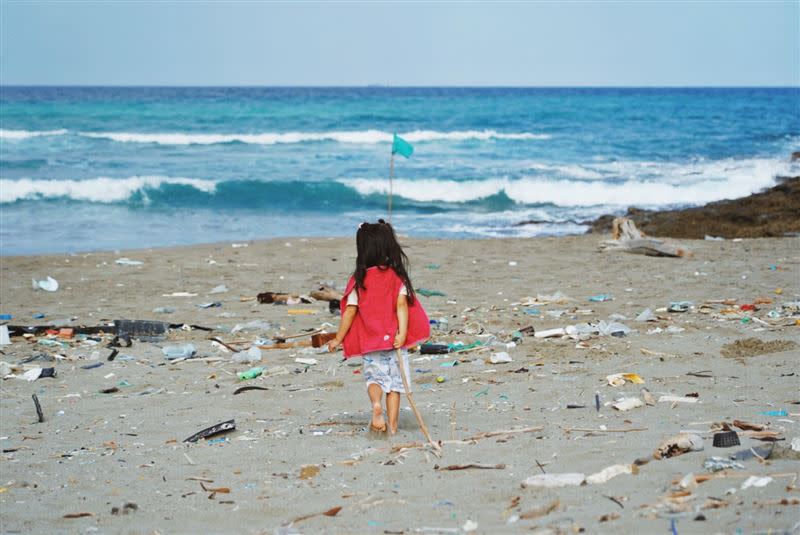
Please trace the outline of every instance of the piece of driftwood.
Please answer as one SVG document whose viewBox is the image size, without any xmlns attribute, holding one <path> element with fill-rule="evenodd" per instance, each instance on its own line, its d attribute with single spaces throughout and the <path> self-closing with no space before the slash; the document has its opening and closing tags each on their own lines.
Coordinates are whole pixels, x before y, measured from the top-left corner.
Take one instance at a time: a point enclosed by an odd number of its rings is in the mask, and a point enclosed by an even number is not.
<svg viewBox="0 0 800 535">
<path fill-rule="evenodd" d="M 342 297 L 341 293 L 329 287 L 323 285 L 319 287 L 319 289 L 311 292 L 309 296 L 317 300 L 330 302 L 333 301 L 340 301 Z"/>
<path fill-rule="evenodd" d="M 600 250 L 618 250 L 635 254 L 643 254 L 649 256 L 676 257 L 686 257 L 691 256 L 691 252 L 684 248 L 678 247 L 660 240 L 648 237 L 637 228 L 633 220 L 624 217 L 614 218 L 612 225 L 612 240 L 606 240 L 600 243 Z"/>
<path fill-rule="evenodd" d="M 32 394 L 32 398 L 34 403 L 38 419 L 38 422 L 41 423 L 44 421 L 44 418 L 40 403 L 36 394 Z"/>
<path fill-rule="evenodd" d="M 503 464 L 491 464 L 471 463 L 466 464 L 457 464 L 445 466 L 434 466 L 434 469 L 438 471 L 456 471 L 470 469 L 505 469 L 507 465 Z"/>
</svg>

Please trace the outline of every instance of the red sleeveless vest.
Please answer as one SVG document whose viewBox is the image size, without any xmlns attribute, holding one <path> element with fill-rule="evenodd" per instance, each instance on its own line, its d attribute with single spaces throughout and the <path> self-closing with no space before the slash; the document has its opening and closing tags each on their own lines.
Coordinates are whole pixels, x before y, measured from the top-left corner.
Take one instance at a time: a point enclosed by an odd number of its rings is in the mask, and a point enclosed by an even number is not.
<svg viewBox="0 0 800 535">
<path fill-rule="evenodd" d="M 351 291 L 358 291 L 358 311 L 343 341 L 343 346 L 345 358 L 358 356 L 375 351 L 392 349 L 398 326 L 396 303 L 403 283 L 392 268 L 371 267 L 367 269 L 363 289 L 356 290 L 354 276 L 349 279 L 341 304 L 341 310 L 343 315 L 347 306 L 347 298 Z M 427 339 L 430 335 L 430 327 L 428 318 L 418 298 L 408 306 L 408 331 L 404 349 Z"/>
</svg>

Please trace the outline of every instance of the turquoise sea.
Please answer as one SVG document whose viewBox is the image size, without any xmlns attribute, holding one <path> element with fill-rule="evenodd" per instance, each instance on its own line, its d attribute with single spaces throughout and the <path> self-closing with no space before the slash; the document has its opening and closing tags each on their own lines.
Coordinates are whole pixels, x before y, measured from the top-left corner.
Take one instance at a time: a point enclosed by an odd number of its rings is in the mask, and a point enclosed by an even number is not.
<svg viewBox="0 0 800 535">
<path fill-rule="evenodd" d="M 434 237 L 495 237 L 553 235 L 585 232 L 584 221 L 605 213 L 623 212 L 628 206 L 663 207 L 692 205 L 747 195 L 773 184 L 777 176 L 800 174 L 800 167 L 789 162 L 789 152 L 800 149 L 800 89 L 472 88 L 293 88 L 1 87 L 0 92 L 0 251 L 3 255 L 159 246 L 275 237 L 353 235 L 359 222 L 385 217 L 392 132 L 396 132 L 415 146 L 413 157 L 395 161 L 393 221 L 401 234 Z"/>
</svg>

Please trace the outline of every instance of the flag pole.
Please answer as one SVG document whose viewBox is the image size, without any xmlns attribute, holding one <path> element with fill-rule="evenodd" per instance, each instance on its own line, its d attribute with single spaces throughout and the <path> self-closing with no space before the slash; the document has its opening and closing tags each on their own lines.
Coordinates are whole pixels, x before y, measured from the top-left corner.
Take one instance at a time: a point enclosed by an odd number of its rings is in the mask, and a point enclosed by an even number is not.
<svg viewBox="0 0 800 535">
<path fill-rule="evenodd" d="M 392 206 L 393 186 L 394 164 L 394 152 L 392 152 L 390 160 L 390 172 L 389 183 L 388 206 L 388 220 L 391 225 L 392 211 Z"/>
</svg>

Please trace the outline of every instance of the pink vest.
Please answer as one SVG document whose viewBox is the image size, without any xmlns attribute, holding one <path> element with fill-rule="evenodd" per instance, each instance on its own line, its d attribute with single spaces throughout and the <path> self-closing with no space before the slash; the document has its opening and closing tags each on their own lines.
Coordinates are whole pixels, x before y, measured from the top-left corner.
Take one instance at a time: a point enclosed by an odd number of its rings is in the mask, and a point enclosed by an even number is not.
<svg viewBox="0 0 800 535">
<path fill-rule="evenodd" d="M 397 300 L 403 282 L 391 268 L 372 267 L 367 269 L 363 289 L 355 290 L 355 278 L 350 276 L 341 304 L 341 310 L 343 315 L 347 305 L 347 298 L 351 291 L 358 291 L 358 312 L 343 341 L 343 346 L 345 358 L 358 356 L 375 351 L 392 349 L 398 326 L 396 307 Z M 406 341 L 403 347 L 407 348 L 427 339 L 430 335 L 429 320 L 419 300 L 415 299 L 414 304 L 408 306 L 408 331 Z"/>
</svg>

